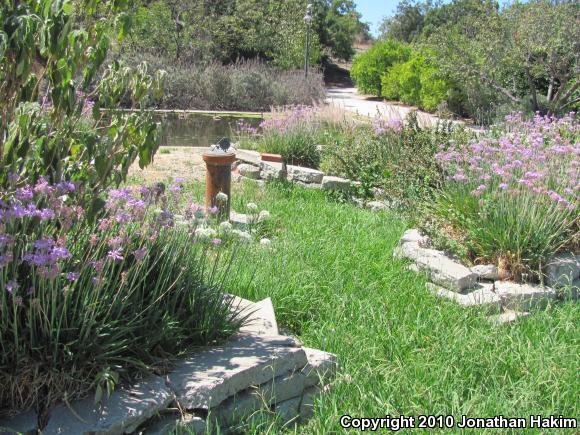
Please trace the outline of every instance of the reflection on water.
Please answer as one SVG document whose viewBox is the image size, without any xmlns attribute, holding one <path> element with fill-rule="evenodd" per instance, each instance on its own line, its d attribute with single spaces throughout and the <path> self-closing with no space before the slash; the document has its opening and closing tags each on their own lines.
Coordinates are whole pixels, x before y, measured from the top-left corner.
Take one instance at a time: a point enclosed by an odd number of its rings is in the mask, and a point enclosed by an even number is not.
<svg viewBox="0 0 580 435">
<path fill-rule="evenodd" d="M 160 120 L 163 125 L 164 134 L 161 143 L 162 146 L 200 146 L 204 147 L 216 143 L 223 137 L 227 137 L 234 141 L 236 128 L 237 123 L 241 122 L 253 127 L 258 127 L 263 118 L 257 117 L 226 116 L 210 114 L 166 114 L 160 115 Z"/>
</svg>

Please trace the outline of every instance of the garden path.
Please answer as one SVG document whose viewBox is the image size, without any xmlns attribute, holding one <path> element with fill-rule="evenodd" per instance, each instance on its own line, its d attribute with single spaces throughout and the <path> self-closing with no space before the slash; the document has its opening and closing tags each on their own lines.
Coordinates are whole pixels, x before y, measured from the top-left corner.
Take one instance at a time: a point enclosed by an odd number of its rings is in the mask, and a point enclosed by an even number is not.
<svg viewBox="0 0 580 435">
<path fill-rule="evenodd" d="M 397 119 L 405 119 L 409 113 L 416 110 L 418 122 L 421 127 L 428 127 L 436 125 L 441 118 L 429 113 L 419 110 L 415 107 L 404 105 L 400 103 L 389 102 L 370 96 L 359 94 L 355 87 L 340 87 L 332 86 L 327 88 L 327 95 L 326 102 L 352 112 L 372 118 L 379 114 L 384 118 L 396 120 Z M 465 121 L 452 121 L 457 124 L 465 124 Z M 480 128 L 469 125 L 473 129 L 478 130 Z"/>
</svg>

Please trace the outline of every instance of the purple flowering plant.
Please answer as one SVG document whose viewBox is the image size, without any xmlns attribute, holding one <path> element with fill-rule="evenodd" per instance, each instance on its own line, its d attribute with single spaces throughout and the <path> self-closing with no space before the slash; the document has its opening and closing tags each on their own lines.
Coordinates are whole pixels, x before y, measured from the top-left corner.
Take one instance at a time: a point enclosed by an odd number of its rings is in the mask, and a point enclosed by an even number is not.
<svg viewBox="0 0 580 435">
<path fill-rule="evenodd" d="M 204 208 L 183 197 L 182 180 L 177 180 L 167 189 L 158 185 L 145 187 L 112 189 L 107 192 L 103 212 L 96 222 L 88 221 L 83 208 L 68 194 L 77 188 L 75 184 L 65 183 L 52 184 L 41 178 L 35 185 L 27 185 L 0 192 L 0 385 L 0 411 L 28 408 L 35 396 L 29 388 L 41 387 L 47 394 L 47 404 L 63 399 L 61 385 L 67 385 L 68 397 L 82 396 L 98 385 L 98 374 L 109 369 L 127 379 L 191 345 L 200 345 L 224 339 L 237 330 L 244 320 L 221 289 L 226 281 L 235 281 L 236 276 L 226 273 L 234 257 L 220 254 L 222 249 L 249 249 L 246 245 L 234 243 L 230 228 L 220 229 L 218 220 L 206 214 Z M 25 381 L 31 363 L 40 368 L 33 382 Z M 9 392 L 17 390 L 26 393 L 15 396 Z"/>
<path fill-rule="evenodd" d="M 505 122 L 494 131 L 465 143 L 448 143 L 441 146 L 436 158 L 448 177 L 443 191 L 432 208 L 435 216 L 451 226 L 465 241 L 471 261 L 491 261 L 500 266 L 505 275 L 517 280 L 530 279 L 542 279 L 543 266 L 555 254 L 562 251 L 578 251 L 579 244 L 580 146 L 580 123 L 573 112 L 561 118 L 537 115 L 531 119 L 524 119 L 520 112 L 507 116 Z"/>
</svg>

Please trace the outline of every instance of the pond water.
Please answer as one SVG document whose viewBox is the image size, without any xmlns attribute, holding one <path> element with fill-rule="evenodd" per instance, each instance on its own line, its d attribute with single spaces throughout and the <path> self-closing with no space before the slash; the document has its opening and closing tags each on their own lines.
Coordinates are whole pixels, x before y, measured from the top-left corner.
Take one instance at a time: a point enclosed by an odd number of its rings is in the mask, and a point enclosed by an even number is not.
<svg viewBox="0 0 580 435">
<path fill-rule="evenodd" d="M 199 113 L 187 114 L 173 114 L 160 114 L 159 119 L 163 126 L 163 137 L 161 143 L 162 146 L 189 146 L 204 147 L 216 143 L 223 137 L 227 137 L 234 141 L 236 128 L 237 124 L 241 122 L 247 126 L 258 127 L 263 118 L 258 115 L 250 116 L 243 116 Z"/>
</svg>

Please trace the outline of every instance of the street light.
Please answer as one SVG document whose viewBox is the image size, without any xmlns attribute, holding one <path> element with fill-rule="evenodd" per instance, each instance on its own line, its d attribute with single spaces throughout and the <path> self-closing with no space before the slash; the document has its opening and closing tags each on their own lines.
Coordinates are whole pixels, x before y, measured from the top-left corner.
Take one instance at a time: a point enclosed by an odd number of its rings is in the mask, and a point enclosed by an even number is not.
<svg viewBox="0 0 580 435">
<path fill-rule="evenodd" d="M 306 37 L 306 42 L 305 63 L 305 80 L 308 76 L 309 56 L 309 37 L 310 25 L 312 21 L 312 16 L 311 12 L 312 4 L 308 3 L 307 6 L 306 10 L 306 14 L 304 17 L 304 22 L 305 20 L 307 26 Z"/>
</svg>

